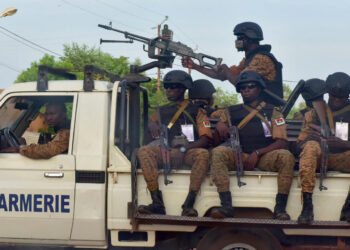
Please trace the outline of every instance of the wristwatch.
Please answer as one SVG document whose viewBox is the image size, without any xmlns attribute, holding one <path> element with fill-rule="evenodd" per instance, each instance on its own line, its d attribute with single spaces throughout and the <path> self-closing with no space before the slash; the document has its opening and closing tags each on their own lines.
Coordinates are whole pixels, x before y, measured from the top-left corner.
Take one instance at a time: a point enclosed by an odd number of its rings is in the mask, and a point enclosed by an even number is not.
<svg viewBox="0 0 350 250">
<path fill-rule="evenodd" d="M 180 152 L 184 153 L 188 150 L 183 146 L 181 146 L 179 149 Z"/>
</svg>

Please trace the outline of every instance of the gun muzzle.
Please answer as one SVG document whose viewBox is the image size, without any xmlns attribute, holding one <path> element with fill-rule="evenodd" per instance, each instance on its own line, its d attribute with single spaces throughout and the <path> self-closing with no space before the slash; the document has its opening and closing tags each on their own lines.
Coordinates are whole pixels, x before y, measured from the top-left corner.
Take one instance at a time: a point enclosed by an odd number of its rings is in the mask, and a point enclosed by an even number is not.
<svg viewBox="0 0 350 250">
<path fill-rule="evenodd" d="M 105 43 L 133 43 L 133 40 L 129 39 L 131 40 L 108 40 L 100 39 L 100 44 Z"/>
</svg>

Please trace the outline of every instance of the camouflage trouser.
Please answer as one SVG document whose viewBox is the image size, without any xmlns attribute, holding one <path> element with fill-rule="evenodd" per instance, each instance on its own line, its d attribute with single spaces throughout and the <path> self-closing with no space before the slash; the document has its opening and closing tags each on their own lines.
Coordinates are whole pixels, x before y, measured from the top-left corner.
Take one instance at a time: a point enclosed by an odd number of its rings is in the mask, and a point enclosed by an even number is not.
<svg viewBox="0 0 350 250">
<path fill-rule="evenodd" d="M 316 175 L 316 171 L 320 166 L 321 148 L 319 143 L 315 141 L 308 141 L 303 145 L 303 149 L 300 155 L 299 172 L 301 180 L 302 192 L 312 193 L 315 185 Z M 346 172 L 350 172 L 350 151 L 346 151 L 346 152 L 334 154 L 329 154 L 328 161 L 328 169 L 337 171 Z"/>
<path fill-rule="evenodd" d="M 162 164 L 162 160 L 160 148 L 159 146 L 153 146 L 147 145 L 141 147 L 138 151 L 137 155 L 142 169 L 144 177 L 146 181 L 148 189 L 151 191 L 158 189 L 158 165 Z M 209 166 L 209 154 L 208 150 L 201 148 L 189 149 L 185 154 L 184 160 L 184 164 L 192 166 L 190 178 L 190 190 L 197 191 L 200 189 L 201 184 L 205 177 Z M 170 154 L 171 160 L 171 165 L 173 165 L 174 153 L 179 149 L 172 149 Z"/>
<path fill-rule="evenodd" d="M 294 156 L 287 150 L 281 149 L 272 151 L 262 156 L 259 160 L 257 166 L 260 170 L 278 172 L 278 193 L 288 194 L 290 189 L 293 177 L 294 167 L 295 161 Z M 217 187 L 218 192 L 224 192 L 229 191 L 229 175 L 228 170 L 235 170 L 234 158 L 234 154 L 231 148 L 223 146 L 219 146 L 212 150 L 211 161 L 211 173 L 214 182 Z M 247 159 L 249 155 L 243 152 L 242 156 L 243 162 Z"/>
</svg>

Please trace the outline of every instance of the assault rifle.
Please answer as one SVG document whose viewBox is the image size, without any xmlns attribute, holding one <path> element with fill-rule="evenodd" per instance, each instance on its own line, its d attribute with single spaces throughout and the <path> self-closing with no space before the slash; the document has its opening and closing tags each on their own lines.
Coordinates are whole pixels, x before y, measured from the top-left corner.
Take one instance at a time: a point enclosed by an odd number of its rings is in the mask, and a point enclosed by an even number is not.
<svg viewBox="0 0 350 250">
<path fill-rule="evenodd" d="M 97 26 L 105 29 L 115 31 L 124 34 L 125 38 L 130 40 L 124 42 L 131 42 L 135 41 L 142 42 L 148 46 L 147 51 L 144 44 L 144 51 L 148 52 L 149 59 L 150 58 L 164 61 L 165 63 L 160 66 L 164 68 L 167 67 L 172 67 L 172 63 L 175 57 L 171 54 L 174 53 L 180 56 L 185 56 L 193 58 L 199 61 L 200 66 L 211 68 L 217 70 L 220 65 L 222 61 L 222 58 L 217 58 L 201 53 L 195 53 L 192 48 L 191 48 L 186 45 L 179 42 L 174 42 L 168 39 L 164 39 L 160 37 L 157 37 L 153 39 L 148 38 L 121 30 L 115 29 L 110 26 L 99 24 Z M 105 40 L 101 39 L 99 43 L 105 43 L 122 42 L 117 40 Z M 161 51 L 160 55 L 156 55 L 156 48 L 160 49 Z M 213 62 L 211 64 L 208 60 Z"/>
<path fill-rule="evenodd" d="M 237 183 L 239 187 L 246 185 L 246 183 L 242 182 L 241 179 L 244 173 L 244 169 L 242 157 L 242 151 L 239 138 L 239 134 L 237 126 L 233 126 L 231 120 L 231 118 L 228 107 L 225 107 L 225 110 L 229 125 L 229 132 L 230 136 L 229 141 L 234 154 L 234 157 L 236 169 Z"/>
<path fill-rule="evenodd" d="M 157 107 L 158 120 L 159 122 L 161 132 L 159 142 L 160 140 L 160 145 L 159 143 L 161 154 L 164 172 L 164 184 L 167 185 L 172 183 L 172 181 L 170 180 L 168 180 L 168 174 L 169 174 L 171 170 L 170 157 L 170 149 L 168 141 L 168 129 L 166 125 L 161 123 L 161 117 L 159 107 Z"/>
<path fill-rule="evenodd" d="M 287 117 L 290 111 L 294 105 L 299 96 L 302 92 L 304 87 L 305 82 L 304 80 L 300 80 L 296 86 L 293 90 L 284 106 L 282 107 L 281 112 L 285 118 Z"/>
<path fill-rule="evenodd" d="M 323 185 L 323 181 L 327 176 L 328 160 L 329 152 L 329 148 L 327 142 L 327 138 L 321 137 L 320 145 L 322 154 L 321 158 L 320 167 L 320 178 L 319 189 L 320 191 L 329 189 L 327 187 Z M 313 129 L 319 131 L 321 134 L 321 127 L 313 124 L 308 125 Z"/>
</svg>

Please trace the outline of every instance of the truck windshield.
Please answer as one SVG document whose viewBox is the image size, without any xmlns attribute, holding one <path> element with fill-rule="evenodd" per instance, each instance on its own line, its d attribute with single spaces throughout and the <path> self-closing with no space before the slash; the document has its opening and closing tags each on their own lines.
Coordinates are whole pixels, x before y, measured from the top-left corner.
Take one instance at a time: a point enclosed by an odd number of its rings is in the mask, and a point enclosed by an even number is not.
<svg viewBox="0 0 350 250">
<path fill-rule="evenodd" d="M 17 104 L 18 100 L 18 98 L 10 98 L 10 99 L 6 101 L 4 105 L 0 108 L 0 129 L 2 129 L 8 127 L 10 128 L 26 110 L 26 109 L 19 108 L 19 105 L 23 107 L 28 105 L 29 104 L 25 102 L 20 105 Z"/>
</svg>

